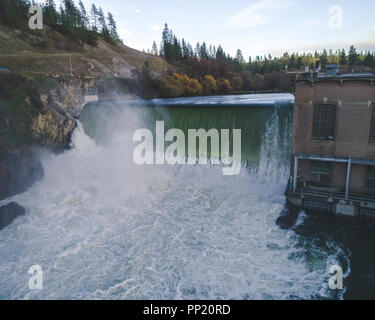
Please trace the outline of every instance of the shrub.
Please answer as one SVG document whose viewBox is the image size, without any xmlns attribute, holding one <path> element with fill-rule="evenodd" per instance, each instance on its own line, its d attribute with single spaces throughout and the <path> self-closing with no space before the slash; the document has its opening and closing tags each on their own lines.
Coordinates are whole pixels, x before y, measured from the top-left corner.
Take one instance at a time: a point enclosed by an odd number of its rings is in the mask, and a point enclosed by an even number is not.
<svg viewBox="0 0 375 320">
<path fill-rule="evenodd" d="M 210 95 L 218 93 L 218 89 L 216 81 L 214 77 L 210 75 L 206 75 L 202 81 L 203 89 L 203 93 L 206 95 Z"/>
</svg>

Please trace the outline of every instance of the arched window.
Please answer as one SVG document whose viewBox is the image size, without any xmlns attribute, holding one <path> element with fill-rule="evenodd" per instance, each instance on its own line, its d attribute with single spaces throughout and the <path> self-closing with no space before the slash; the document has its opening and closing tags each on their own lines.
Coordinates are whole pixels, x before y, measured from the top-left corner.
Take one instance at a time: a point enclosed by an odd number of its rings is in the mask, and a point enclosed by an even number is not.
<svg viewBox="0 0 375 320">
<path fill-rule="evenodd" d="M 312 138 L 318 140 L 335 140 L 336 115 L 336 106 L 331 104 L 319 104 L 314 106 Z"/>
</svg>

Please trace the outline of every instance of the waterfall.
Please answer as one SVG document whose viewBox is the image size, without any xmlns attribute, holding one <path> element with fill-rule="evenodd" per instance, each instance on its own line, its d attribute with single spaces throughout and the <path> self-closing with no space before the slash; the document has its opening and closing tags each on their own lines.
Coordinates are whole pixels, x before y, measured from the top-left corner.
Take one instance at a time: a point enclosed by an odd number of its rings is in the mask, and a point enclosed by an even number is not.
<svg viewBox="0 0 375 320">
<path fill-rule="evenodd" d="M 328 287 L 327 265 L 347 256 L 346 252 L 333 242 L 327 250 L 318 249 L 309 239 L 299 236 L 293 231 L 283 231 L 274 224 L 284 204 L 283 191 L 288 178 L 289 154 L 292 114 L 292 107 L 278 104 L 248 107 L 211 106 L 206 108 L 186 105 L 182 108 L 158 105 L 159 101 L 154 105 L 138 102 L 134 105 L 101 103 L 91 105 L 84 111 L 72 138 L 72 149 L 60 155 L 51 155 L 43 159 L 45 178 L 27 191 L 12 198 L 26 208 L 28 213 L 0 232 L 0 298 L 21 299 L 284 299 L 334 298 Z M 138 166 L 133 162 L 132 153 L 135 145 L 132 139 L 133 131 L 142 128 L 152 129 L 156 120 L 164 120 L 167 126 L 185 131 L 190 128 L 242 129 L 244 169 L 237 177 L 222 176 L 220 165 Z M 30 291 L 27 286 L 27 269 L 33 265 L 39 265 L 44 270 L 44 290 Z"/>
</svg>

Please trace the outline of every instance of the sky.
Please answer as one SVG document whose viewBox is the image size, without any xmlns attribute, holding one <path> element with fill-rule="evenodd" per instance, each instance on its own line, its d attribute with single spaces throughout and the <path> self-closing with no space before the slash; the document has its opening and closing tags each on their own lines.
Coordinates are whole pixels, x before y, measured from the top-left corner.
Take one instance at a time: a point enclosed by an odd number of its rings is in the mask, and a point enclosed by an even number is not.
<svg viewBox="0 0 375 320">
<path fill-rule="evenodd" d="M 349 48 L 352 44 L 362 50 L 375 50 L 375 0 L 369 0 L 313 0 L 196 0 L 82 0 L 88 10 L 93 3 L 102 7 L 105 12 L 109 11 L 113 13 L 117 22 L 119 34 L 126 45 L 139 50 L 150 49 L 154 40 L 160 45 L 162 28 L 166 22 L 179 38 L 184 38 L 194 46 L 197 42 L 217 45 L 221 44 L 225 51 L 234 56 L 237 49 L 241 49 L 244 57 L 268 54 L 279 56 L 286 52 L 311 52 L 315 50 Z"/>
</svg>

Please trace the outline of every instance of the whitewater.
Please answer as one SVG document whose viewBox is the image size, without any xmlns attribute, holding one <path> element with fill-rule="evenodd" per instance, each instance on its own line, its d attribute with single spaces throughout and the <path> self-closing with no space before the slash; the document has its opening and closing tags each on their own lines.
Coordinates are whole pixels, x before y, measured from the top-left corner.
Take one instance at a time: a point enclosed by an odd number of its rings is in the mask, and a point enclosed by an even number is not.
<svg viewBox="0 0 375 320">
<path fill-rule="evenodd" d="M 135 130 L 151 126 L 155 118 L 172 121 L 167 109 L 147 106 L 135 107 L 123 103 L 115 110 L 98 107 L 101 111 L 82 118 L 72 136 L 71 149 L 59 155 L 47 153 L 42 155 L 45 174 L 43 179 L 26 192 L 0 202 L 1 206 L 14 200 L 26 208 L 26 215 L 17 219 L 8 227 L 0 231 L 0 299 L 324 299 L 339 298 L 328 287 L 328 269 L 342 259 L 347 260 L 347 252 L 332 240 L 323 247 L 291 230 L 282 230 L 274 223 L 285 205 L 284 190 L 289 177 L 290 120 L 281 119 L 278 112 L 277 99 L 268 108 L 267 119 L 262 125 L 257 161 L 245 163 L 239 176 L 226 177 L 221 174 L 221 167 L 213 165 L 137 166 L 133 161 L 134 143 L 131 138 Z M 42 290 L 29 290 L 28 283 L 30 276 L 27 272 L 32 265 L 42 266 L 44 282 Z M 178 120 L 189 123 L 189 110 Z M 207 126 L 212 124 L 209 116 Z M 303 223 L 303 214 L 298 223 Z"/>
</svg>

